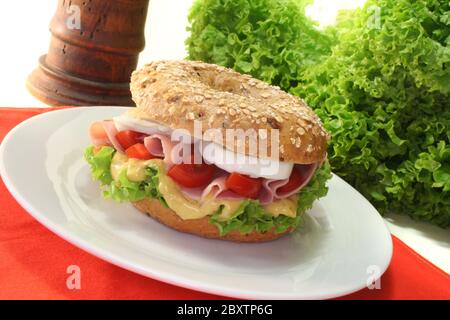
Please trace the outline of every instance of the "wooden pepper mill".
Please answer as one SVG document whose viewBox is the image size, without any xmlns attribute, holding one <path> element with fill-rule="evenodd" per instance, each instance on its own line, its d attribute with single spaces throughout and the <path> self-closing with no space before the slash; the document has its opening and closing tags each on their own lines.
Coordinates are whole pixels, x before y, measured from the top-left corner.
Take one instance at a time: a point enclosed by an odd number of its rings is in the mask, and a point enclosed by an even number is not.
<svg viewBox="0 0 450 320">
<path fill-rule="evenodd" d="M 129 85 L 131 72 L 136 68 L 139 54 L 145 46 L 144 30 L 149 0 L 59 0 L 57 9 L 50 25 L 50 31 L 52 36 L 48 53 L 40 58 L 38 68 L 32 72 L 27 81 L 27 87 L 34 96 L 50 105 L 134 105 L 131 99 Z"/>
</svg>

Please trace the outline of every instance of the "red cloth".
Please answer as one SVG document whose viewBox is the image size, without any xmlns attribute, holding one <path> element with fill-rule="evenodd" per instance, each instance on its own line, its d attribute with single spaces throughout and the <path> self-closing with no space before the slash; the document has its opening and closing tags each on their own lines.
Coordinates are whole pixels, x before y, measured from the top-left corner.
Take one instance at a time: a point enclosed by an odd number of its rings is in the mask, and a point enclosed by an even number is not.
<svg viewBox="0 0 450 320">
<path fill-rule="evenodd" d="M 0 183 L 0 299 L 215 299 L 220 297 L 190 290 L 149 279 L 120 268 L 95 257 L 75 247 L 46 229 L 25 212 L 10 195 L 1 180 Z M 345 299 L 450 299 L 450 276 L 420 256 L 393 235 L 394 252 L 391 264 L 381 280 L 381 290 L 366 289 L 342 298 Z M 54 109 L 26 109 L 0 108 L 0 142 L 9 130 L 21 121 L 34 115 Z M 66 283 L 68 277 L 67 268 L 71 265 L 78 265 L 81 271 L 81 290 L 68 290 Z"/>
</svg>

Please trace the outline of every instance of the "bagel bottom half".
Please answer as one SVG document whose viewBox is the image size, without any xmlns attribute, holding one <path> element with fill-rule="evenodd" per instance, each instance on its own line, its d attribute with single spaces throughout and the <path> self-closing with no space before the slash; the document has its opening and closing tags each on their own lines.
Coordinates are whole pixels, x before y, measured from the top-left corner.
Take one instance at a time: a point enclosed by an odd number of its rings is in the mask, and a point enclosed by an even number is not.
<svg viewBox="0 0 450 320">
<path fill-rule="evenodd" d="M 294 231 L 290 229 L 282 233 L 275 233 L 273 229 L 263 233 L 259 233 L 255 231 L 248 234 L 241 234 L 237 229 L 230 232 L 223 236 L 220 235 L 218 228 L 209 222 L 207 217 L 199 219 L 185 220 L 181 219 L 174 211 L 166 207 L 157 199 L 149 198 L 132 203 L 134 206 L 142 212 L 147 214 L 161 223 L 178 231 L 188 233 L 207 238 L 219 239 L 240 242 L 263 242 L 277 239 L 288 233 Z"/>
</svg>

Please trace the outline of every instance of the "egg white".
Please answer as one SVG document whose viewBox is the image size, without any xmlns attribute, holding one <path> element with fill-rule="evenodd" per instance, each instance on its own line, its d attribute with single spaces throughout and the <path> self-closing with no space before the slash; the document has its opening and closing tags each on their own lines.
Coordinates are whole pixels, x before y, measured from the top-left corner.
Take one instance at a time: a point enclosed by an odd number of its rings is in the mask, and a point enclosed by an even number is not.
<svg viewBox="0 0 450 320">
<path fill-rule="evenodd" d="M 203 141 L 202 146 L 202 156 L 207 163 L 214 164 L 218 167 L 228 172 L 237 172 L 254 178 L 283 179 L 288 179 L 293 169 L 294 163 L 280 161 L 264 158 L 255 157 L 233 152 L 216 143 Z M 118 131 L 131 130 L 144 133 L 150 135 L 159 133 L 171 135 L 174 130 L 160 124 L 151 121 L 139 119 L 125 113 L 125 114 L 112 118 Z M 198 139 L 193 140 L 198 141 Z"/>
<path fill-rule="evenodd" d="M 203 142 L 203 150 L 202 155 L 206 162 L 215 164 L 218 167 L 228 172 L 236 172 L 247 175 L 254 178 L 260 178 L 258 177 L 280 180 L 289 178 L 294 165 L 292 162 L 285 162 L 264 158 L 255 157 L 233 152 L 216 143 Z"/>
</svg>

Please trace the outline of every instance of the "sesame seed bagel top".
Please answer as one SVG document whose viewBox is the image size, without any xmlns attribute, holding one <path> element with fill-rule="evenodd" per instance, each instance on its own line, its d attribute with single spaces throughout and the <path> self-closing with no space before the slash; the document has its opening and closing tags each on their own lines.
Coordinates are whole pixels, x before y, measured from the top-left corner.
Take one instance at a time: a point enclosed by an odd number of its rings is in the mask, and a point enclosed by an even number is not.
<svg viewBox="0 0 450 320">
<path fill-rule="evenodd" d="M 130 111 L 131 115 L 141 119 L 154 121 L 173 129 L 184 129 L 189 131 L 191 135 L 198 136 L 194 128 L 194 122 L 201 127 L 201 139 L 216 142 L 233 151 L 254 156 L 261 156 L 283 161 L 305 164 L 323 161 L 326 157 L 326 148 L 329 137 L 317 115 L 300 99 L 264 82 L 220 66 L 202 62 L 182 60 L 178 61 L 155 61 L 134 72 L 131 78 L 131 92 L 137 108 Z M 227 139 L 227 129 L 239 129 L 247 134 L 245 139 Z M 255 142 L 268 145 L 264 153 L 250 145 Z M 278 131 L 279 139 L 271 139 L 274 130 Z M 211 129 L 214 129 L 222 135 L 211 134 Z"/>
</svg>

